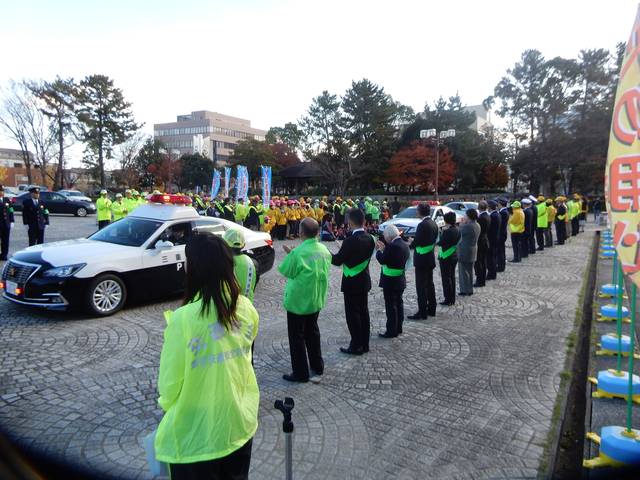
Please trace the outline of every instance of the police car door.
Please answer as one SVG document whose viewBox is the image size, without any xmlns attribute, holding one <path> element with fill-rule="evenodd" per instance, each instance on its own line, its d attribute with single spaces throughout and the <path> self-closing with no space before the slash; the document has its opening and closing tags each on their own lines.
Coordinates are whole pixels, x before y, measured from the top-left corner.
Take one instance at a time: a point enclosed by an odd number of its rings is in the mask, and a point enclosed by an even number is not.
<svg viewBox="0 0 640 480">
<path fill-rule="evenodd" d="M 166 292 L 166 293 L 178 291 L 184 289 L 186 259 L 185 254 L 185 244 L 191 233 L 191 222 L 180 222 L 169 225 L 153 239 L 144 253 L 143 260 L 143 266 L 149 287 L 155 289 L 154 293 Z"/>
</svg>

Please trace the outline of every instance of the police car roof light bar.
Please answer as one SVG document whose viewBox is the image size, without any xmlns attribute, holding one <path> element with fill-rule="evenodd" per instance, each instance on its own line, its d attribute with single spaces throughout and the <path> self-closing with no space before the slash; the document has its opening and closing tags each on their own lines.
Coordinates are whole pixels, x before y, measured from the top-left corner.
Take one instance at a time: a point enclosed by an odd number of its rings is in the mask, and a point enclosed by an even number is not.
<svg viewBox="0 0 640 480">
<path fill-rule="evenodd" d="M 147 197 L 147 199 L 151 203 L 170 204 L 177 205 L 190 205 L 192 202 L 191 198 L 185 195 L 163 194 L 153 194 Z"/>
</svg>

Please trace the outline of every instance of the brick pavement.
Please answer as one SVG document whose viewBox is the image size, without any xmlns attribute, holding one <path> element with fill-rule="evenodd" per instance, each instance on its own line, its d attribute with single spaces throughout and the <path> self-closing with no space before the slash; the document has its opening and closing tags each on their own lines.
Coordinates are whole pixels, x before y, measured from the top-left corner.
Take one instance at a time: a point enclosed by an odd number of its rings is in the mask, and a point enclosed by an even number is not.
<svg viewBox="0 0 640 480">
<path fill-rule="evenodd" d="M 274 270 L 262 278 L 254 300 L 262 318 L 256 350 L 256 370 L 262 395 L 259 428 L 254 443 L 251 479 L 284 478 L 281 414 L 273 409 L 273 400 L 289 395 L 295 398 L 294 470 L 297 478 L 314 479 L 339 478 L 405 479 L 428 478 L 482 479 L 495 478 L 535 478 L 549 425 L 565 355 L 564 339 L 571 330 L 591 238 L 587 232 L 567 245 L 537 254 L 518 265 L 509 264 L 507 271 L 472 297 L 460 298 L 454 307 L 441 307 L 436 318 L 423 322 L 406 322 L 403 336 L 390 340 L 373 338 L 369 355 L 348 358 L 337 350 L 349 342 L 339 285 L 340 271 L 333 268 L 327 307 L 319 317 L 326 372 L 320 384 L 291 385 L 280 379 L 290 368 L 285 316 L 281 303 L 284 281 Z M 0 341 L 4 347 L 0 363 L 0 424 L 23 443 L 118 478 L 149 478 L 140 441 L 162 418 L 156 403 L 155 381 L 164 324 L 161 312 L 179 305 L 175 300 L 133 306 L 108 319 L 94 319 L 25 309 L 0 299 Z M 95 220 L 55 217 L 48 239 L 91 233 Z M 382 295 L 375 287 L 370 296 L 373 332 L 384 323 Z M 412 277 L 404 299 L 408 314 L 415 312 L 416 300 Z M 15 231 L 14 246 L 24 243 L 24 231 Z M 278 263 L 283 254 L 278 244 Z M 440 297 L 440 279 L 435 282 Z"/>
</svg>

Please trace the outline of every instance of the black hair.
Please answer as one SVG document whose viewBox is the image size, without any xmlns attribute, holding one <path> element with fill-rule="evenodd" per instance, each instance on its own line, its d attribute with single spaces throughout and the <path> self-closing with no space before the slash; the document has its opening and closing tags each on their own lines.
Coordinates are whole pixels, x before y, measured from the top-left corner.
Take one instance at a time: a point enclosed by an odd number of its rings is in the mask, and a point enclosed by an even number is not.
<svg viewBox="0 0 640 480">
<path fill-rule="evenodd" d="M 234 274 L 234 264 L 231 250 L 223 239 L 209 232 L 200 232 L 191 236 L 186 244 L 185 253 L 187 259 L 185 296 L 183 301 L 183 305 L 202 299 L 202 305 L 200 314 L 207 317 L 213 305 L 217 314 L 218 320 L 227 330 L 236 325 L 236 308 L 240 289 Z"/>
<path fill-rule="evenodd" d="M 445 222 L 446 223 L 450 225 L 455 225 L 456 221 L 456 213 L 451 211 L 444 214 L 443 218 Z"/>
<path fill-rule="evenodd" d="M 300 222 L 300 231 L 305 238 L 308 239 L 317 237 L 319 230 L 319 226 L 317 222 L 309 217 L 307 217 Z"/>
<path fill-rule="evenodd" d="M 487 210 L 488 206 L 488 202 L 485 200 L 480 200 L 482 201 L 478 202 L 478 208 L 480 211 L 484 211 Z"/>
<path fill-rule="evenodd" d="M 465 211 L 467 217 L 471 220 L 477 220 L 478 218 L 478 212 L 477 210 L 473 208 L 470 208 Z"/>
<path fill-rule="evenodd" d="M 355 226 L 360 227 L 362 227 L 364 223 L 365 219 L 364 213 L 359 209 L 357 208 L 353 208 L 348 210 L 347 215 L 348 220 L 352 222 Z"/>
<path fill-rule="evenodd" d="M 417 209 L 419 215 L 423 217 L 425 217 L 429 216 L 430 212 L 430 206 L 427 202 L 422 202 L 418 204 Z"/>
</svg>

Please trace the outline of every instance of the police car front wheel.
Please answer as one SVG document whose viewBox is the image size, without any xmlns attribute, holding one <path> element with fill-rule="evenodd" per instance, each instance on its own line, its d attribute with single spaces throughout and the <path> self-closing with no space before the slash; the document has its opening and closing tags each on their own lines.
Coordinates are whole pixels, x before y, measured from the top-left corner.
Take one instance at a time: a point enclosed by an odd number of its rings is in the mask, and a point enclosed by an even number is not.
<svg viewBox="0 0 640 480">
<path fill-rule="evenodd" d="M 87 292 L 87 306 L 92 313 L 103 316 L 114 314 L 122 308 L 126 300 L 126 288 L 123 282 L 118 276 L 110 274 L 106 274 L 98 277 L 92 282 Z"/>
</svg>

